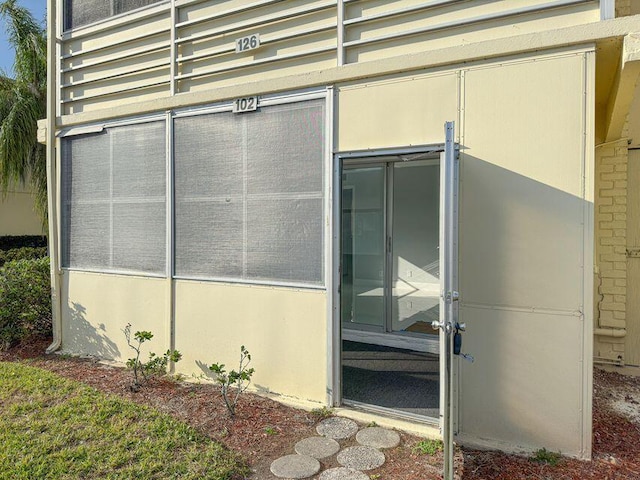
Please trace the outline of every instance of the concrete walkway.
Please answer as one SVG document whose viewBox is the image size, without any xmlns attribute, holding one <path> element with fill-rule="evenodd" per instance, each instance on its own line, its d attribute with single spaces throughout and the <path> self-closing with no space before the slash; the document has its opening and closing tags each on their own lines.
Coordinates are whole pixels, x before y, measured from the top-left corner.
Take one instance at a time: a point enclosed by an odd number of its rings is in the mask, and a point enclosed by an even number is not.
<svg viewBox="0 0 640 480">
<path fill-rule="evenodd" d="M 306 438 L 300 441 L 294 446 L 295 454 L 283 456 L 273 461 L 270 468 L 273 475 L 278 478 L 295 479 L 303 479 L 313 477 L 323 468 L 319 460 L 335 458 L 341 467 L 327 469 L 320 474 L 319 480 L 366 480 L 370 477 L 364 472 L 382 466 L 386 459 L 381 449 L 397 447 L 400 442 L 400 437 L 396 431 L 375 426 L 360 429 L 354 421 L 340 417 L 331 417 L 322 421 L 317 425 L 316 430 L 320 436 Z M 339 441 L 347 441 L 355 435 L 356 442 L 360 445 L 342 448 Z"/>
</svg>

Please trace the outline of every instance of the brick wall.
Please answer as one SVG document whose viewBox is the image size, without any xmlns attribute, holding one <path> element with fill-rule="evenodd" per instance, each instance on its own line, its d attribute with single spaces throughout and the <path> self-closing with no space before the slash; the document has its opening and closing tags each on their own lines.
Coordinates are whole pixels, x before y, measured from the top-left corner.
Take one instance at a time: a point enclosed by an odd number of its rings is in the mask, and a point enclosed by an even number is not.
<svg viewBox="0 0 640 480">
<path fill-rule="evenodd" d="M 596 192 L 595 205 L 596 246 L 595 251 L 597 268 L 595 282 L 595 329 L 606 329 L 613 333 L 626 327 L 627 264 L 626 255 L 627 211 L 627 169 L 628 153 L 626 139 L 596 148 L 595 185 Z M 596 358 L 624 361 L 624 339 L 611 336 L 595 335 L 594 354 Z"/>
</svg>

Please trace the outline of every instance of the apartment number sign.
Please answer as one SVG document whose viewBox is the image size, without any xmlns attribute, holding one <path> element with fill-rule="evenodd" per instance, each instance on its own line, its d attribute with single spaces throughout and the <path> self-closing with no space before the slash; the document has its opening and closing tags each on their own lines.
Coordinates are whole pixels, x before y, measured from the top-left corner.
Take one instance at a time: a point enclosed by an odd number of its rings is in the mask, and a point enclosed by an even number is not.
<svg viewBox="0 0 640 480">
<path fill-rule="evenodd" d="M 260 47 L 260 34 L 253 34 L 248 36 L 247 36 L 236 39 L 235 43 L 236 45 L 235 52 L 239 53 L 256 49 Z"/>
<path fill-rule="evenodd" d="M 244 97 L 238 98 L 233 101 L 233 113 L 242 113 L 247 112 L 256 111 L 258 107 L 258 96 L 251 96 L 249 97 Z"/>
</svg>

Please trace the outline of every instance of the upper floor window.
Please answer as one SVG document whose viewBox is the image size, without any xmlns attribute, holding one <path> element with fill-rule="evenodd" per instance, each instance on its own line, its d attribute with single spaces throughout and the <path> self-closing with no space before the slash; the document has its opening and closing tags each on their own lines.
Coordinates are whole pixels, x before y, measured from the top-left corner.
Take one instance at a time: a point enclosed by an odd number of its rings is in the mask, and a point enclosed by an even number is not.
<svg viewBox="0 0 640 480">
<path fill-rule="evenodd" d="M 86 25 L 120 14 L 139 8 L 159 2 L 164 0 L 64 0 L 64 29 L 68 30 Z"/>
</svg>

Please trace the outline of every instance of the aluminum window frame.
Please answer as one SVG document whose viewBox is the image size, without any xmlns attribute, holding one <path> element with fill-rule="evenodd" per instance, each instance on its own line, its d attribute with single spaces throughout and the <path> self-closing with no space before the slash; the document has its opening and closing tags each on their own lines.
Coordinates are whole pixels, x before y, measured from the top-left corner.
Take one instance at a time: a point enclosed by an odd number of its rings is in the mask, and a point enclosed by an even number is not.
<svg viewBox="0 0 640 480">
<path fill-rule="evenodd" d="M 165 144 L 169 146 L 169 135 L 172 129 L 168 127 L 172 122 L 168 113 L 155 113 L 148 115 L 114 120 L 103 122 L 96 122 L 78 126 L 73 126 L 59 131 L 56 135 L 61 141 L 59 170 L 60 176 L 59 184 L 61 188 L 64 183 L 62 171 L 63 148 L 62 141 L 66 138 L 71 138 L 101 132 L 110 128 L 130 126 L 165 121 Z M 61 265 L 60 270 L 64 272 L 76 272 L 150 278 L 170 278 L 170 268 L 173 266 L 165 261 L 165 271 L 161 273 L 143 271 L 132 269 L 110 269 L 98 267 L 77 267 Z M 171 151 L 165 146 L 165 170 L 168 173 L 172 167 L 172 158 Z M 64 220 L 61 214 L 59 233 L 60 237 L 60 255 L 64 250 Z M 165 202 L 166 210 L 170 212 L 172 197 L 165 195 Z M 168 236 L 169 230 L 173 225 L 166 216 L 165 221 L 165 232 Z M 60 206 L 64 207 L 62 188 L 58 189 Z M 168 191 L 169 185 L 173 186 L 173 182 L 167 177 L 165 183 Z M 165 257 L 168 257 L 169 248 L 173 245 L 165 244 Z"/>
</svg>

